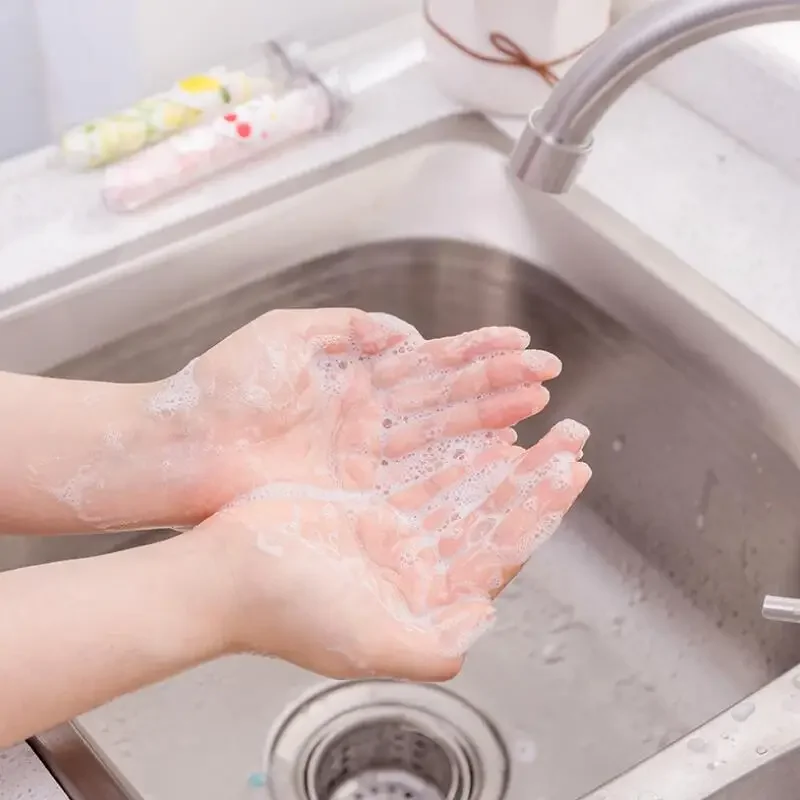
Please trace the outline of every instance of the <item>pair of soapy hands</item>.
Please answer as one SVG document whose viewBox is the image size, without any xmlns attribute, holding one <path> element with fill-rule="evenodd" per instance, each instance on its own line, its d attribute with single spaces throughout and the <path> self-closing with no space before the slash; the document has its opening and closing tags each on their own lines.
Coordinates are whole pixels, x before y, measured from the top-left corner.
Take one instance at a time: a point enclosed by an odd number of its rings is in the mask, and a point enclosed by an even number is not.
<svg viewBox="0 0 800 800">
<path fill-rule="evenodd" d="M 427 342 L 414 328 L 391 316 L 344 309 L 270 312 L 221 342 L 172 378 L 157 384 L 148 402 L 152 414 L 170 419 L 197 451 L 191 470 L 200 523 L 188 535 L 213 539 L 237 585 L 237 613 L 229 619 L 238 650 L 266 652 L 322 674 L 340 678 L 373 675 L 440 681 L 458 673 L 466 651 L 493 620 L 492 600 L 516 574 L 538 544 L 551 534 L 590 478 L 590 469 L 579 460 L 589 431 L 571 420 L 560 423 L 529 451 L 516 446 L 513 425 L 543 409 L 549 396 L 541 383 L 559 375 L 560 361 L 546 352 L 528 350 L 529 336 L 516 328 L 490 328 Z"/>
</svg>

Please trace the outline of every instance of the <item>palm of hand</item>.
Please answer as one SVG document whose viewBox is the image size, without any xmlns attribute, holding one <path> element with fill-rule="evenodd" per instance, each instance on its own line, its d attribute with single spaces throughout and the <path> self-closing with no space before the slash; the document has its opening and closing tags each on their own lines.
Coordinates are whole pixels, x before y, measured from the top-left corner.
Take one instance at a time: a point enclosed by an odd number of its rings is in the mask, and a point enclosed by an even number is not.
<svg viewBox="0 0 800 800">
<path fill-rule="evenodd" d="M 541 409 L 549 396 L 539 383 L 558 374 L 560 363 L 550 354 L 524 351 L 529 338 L 514 328 L 492 328 L 426 343 L 413 328 L 393 318 L 346 309 L 323 309 L 306 311 L 277 311 L 266 314 L 208 351 L 161 391 L 168 397 L 179 395 L 175 384 L 188 378 L 193 382 L 196 404 L 183 412 L 204 449 L 202 461 L 209 465 L 197 489 L 208 512 L 261 485 L 278 481 L 354 491 L 396 486 L 435 472 L 454 460 L 513 439 L 508 427 Z"/>
<path fill-rule="evenodd" d="M 452 465 L 434 476 L 385 496 L 348 494 L 283 485 L 266 486 L 239 500 L 207 523 L 211 531 L 221 526 L 228 542 L 237 541 L 247 580 L 238 585 L 238 597 L 253 606 L 236 615 L 244 623 L 238 632 L 240 648 L 268 652 L 333 678 L 374 674 L 425 680 L 446 679 L 457 672 L 467 649 L 494 619 L 491 601 L 520 568 L 535 547 L 552 533 L 589 478 L 589 468 L 577 461 L 588 432 L 574 422 L 561 423 L 528 452 L 504 444 L 478 454 L 470 463 Z M 260 608 L 278 609 L 267 617 Z"/>
<path fill-rule="evenodd" d="M 557 375 L 561 364 L 550 354 L 526 351 L 528 336 L 514 328 L 491 328 L 429 343 L 399 320 L 352 310 L 272 311 L 210 350 L 172 382 L 191 378 L 191 408 L 174 410 L 193 441 L 201 443 L 205 475 L 197 487 L 206 505 L 203 517 L 225 507 L 201 528 L 225 529 L 227 541 L 244 543 L 241 570 L 252 577 L 237 588 L 237 603 L 252 602 L 253 608 L 240 613 L 239 647 L 272 653 L 320 672 L 340 677 L 368 673 L 423 678 L 445 677 L 458 669 L 464 651 L 492 617 L 491 599 L 513 577 L 538 541 L 550 534 L 589 478 L 588 468 L 576 462 L 588 432 L 573 423 L 558 427 L 528 453 L 511 445 L 515 438 L 508 427 L 543 408 L 549 396 L 540 383 Z"/>
</svg>

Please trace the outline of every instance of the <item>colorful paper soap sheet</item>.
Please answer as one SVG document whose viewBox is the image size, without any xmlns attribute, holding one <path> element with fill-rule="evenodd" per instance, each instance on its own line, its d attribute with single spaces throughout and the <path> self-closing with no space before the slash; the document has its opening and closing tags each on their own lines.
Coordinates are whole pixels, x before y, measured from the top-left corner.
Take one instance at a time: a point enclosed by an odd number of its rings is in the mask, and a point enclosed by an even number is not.
<svg viewBox="0 0 800 800">
<path fill-rule="evenodd" d="M 263 96 L 240 105 L 224 116 L 174 136 L 106 170 L 103 191 L 103 200 L 109 209 L 115 211 L 131 211 L 193 185 L 224 170 L 244 162 L 290 140 L 327 127 L 336 113 L 339 105 L 335 96 L 323 83 L 310 79 L 303 84 L 291 89 L 279 97 Z"/>
<path fill-rule="evenodd" d="M 241 69 L 233 67 L 216 67 L 205 72 L 180 79 L 170 90 L 143 99 L 129 108 L 75 127 L 62 136 L 61 149 L 65 163 L 75 169 L 88 169 L 110 164 L 221 114 L 230 109 L 259 96 L 280 94 L 291 80 L 293 73 L 292 63 L 278 44 L 269 41 L 251 55 L 252 63 Z"/>
</svg>

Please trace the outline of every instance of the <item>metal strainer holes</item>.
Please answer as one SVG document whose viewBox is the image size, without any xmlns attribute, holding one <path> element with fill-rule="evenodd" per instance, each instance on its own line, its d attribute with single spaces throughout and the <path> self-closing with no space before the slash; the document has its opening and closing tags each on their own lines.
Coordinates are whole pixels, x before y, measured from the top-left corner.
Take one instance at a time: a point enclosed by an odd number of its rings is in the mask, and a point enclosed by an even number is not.
<svg viewBox="0 0 800 800">
<path fill-rule="evenodd" d="M 345 797 L 351 800 L 415 800 L 456 796 L 458 785 L 457 765 L 454 756 L 443 743 L 410 723 L 398 719 L 384 718 L 373 722 L 354 726 L 325 744 L 324 749 L 315 761 L 315 773 L 310 777 L 317 800 L 341 800 Z"/>
<path fill-rule="evenodd" d="M 391 771 L 382 771 L 374 773 L 366 773 L 359 778 L 345 782 L 333 795 L 332 800 L 437 800 L 440 796 L 436 789 L 420 781 L 407 773 L 395 773 Z"/>
<path fill-rule="evenodd" d="M 366 680 L 332 685 L 302 699 L 297 705 L 289 709 L 275 727 L 267 744 L 264 766 L 271 800 L 502 800 L 508 779 L 508 755 L 494 727 L 478 710 L 458 696 L 440 687 L 385 680 Z"/>
</svg>

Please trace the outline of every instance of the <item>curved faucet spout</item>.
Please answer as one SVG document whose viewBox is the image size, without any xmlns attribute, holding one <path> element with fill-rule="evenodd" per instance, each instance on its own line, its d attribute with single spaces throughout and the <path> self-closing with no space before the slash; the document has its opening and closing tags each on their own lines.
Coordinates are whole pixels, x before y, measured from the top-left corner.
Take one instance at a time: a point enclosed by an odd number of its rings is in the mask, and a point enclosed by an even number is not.
<svg viewBox="0 0 800 800">
<path fill-rule="evenodd" d="M 660 0 L 619 22 L 595 43 L 573 66 L 554 90 L 543 107 L 533 113 L 511 156 L 513 173 L 528 185 L 548 193 L 564 193 L 570 188 L 591 148 L 592 132 L 607 110 L 632 84 L 659 64 L 689 47 L 721 34 L 761 24 L 800 19 L 800 0 Z"/>
</svg>

